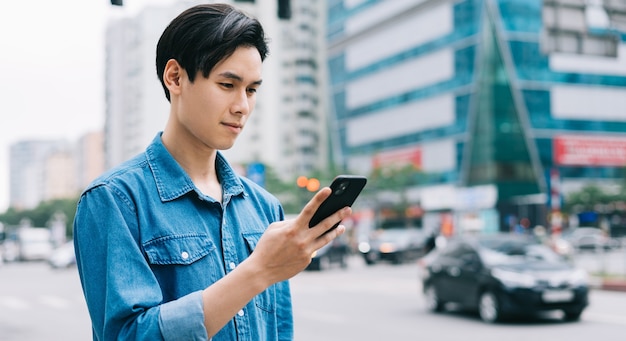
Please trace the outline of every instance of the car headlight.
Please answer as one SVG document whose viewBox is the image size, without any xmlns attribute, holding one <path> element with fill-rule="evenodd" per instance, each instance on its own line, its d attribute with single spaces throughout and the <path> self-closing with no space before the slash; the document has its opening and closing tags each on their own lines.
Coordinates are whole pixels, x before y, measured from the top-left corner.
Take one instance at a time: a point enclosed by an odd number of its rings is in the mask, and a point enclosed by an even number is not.
<svg viewBox="0 0 626 341">
<path fill-rule="evenodd" d="M 358 244 L 358 248 L 361 253 L 365 253 L 369 252 L 371 248 L 369 243 L 365 242 L 362 242 Z"/>
<path fill-rule="evenodd" d="M 502 282 L 506 287 L 515 288 L 532 288 L 535 284 L 535 280 L 533 276 L 529 274 L 521 272 L 517 272 L 499 269 L 493 269 L 491 273 L 496 278 Z"/>
<path fill-rule="evenodd" d="M 379 248 L 379 251 L 383 253 L 389 253 L 394 252 L 396 251 L 396 247 L 393 243 L 385 242 L 387 243 L 382 243 Z"/>
<path fill-rule="evenodd" d="M 574 286 L 587 286 L 589 283 L 589 277 L 587 272 L 583 269 L 576 269 L 571 275 L 569 281 L 570 279 L 570 283 Z"/>
</svg>

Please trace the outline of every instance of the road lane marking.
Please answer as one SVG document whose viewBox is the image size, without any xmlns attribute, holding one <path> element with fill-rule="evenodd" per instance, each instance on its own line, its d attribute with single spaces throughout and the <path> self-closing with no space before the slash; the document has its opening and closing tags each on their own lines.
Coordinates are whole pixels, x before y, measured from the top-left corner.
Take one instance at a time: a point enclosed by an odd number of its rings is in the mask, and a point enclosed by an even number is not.
<svg viewBox="0 0 626 341">
<path fill-rule="evenodd" d="M 10 309 L 19 310 L 26 310 L 30 309 L 30 306 L 26 301 L 16 297 L 12 296 L 0 296 L 0 306 L 2 306 Z"/>
<path fill-rule="evenodd" d="M 41 296 L 39 300 L 42 304 L 53 308 L 60 309 L 66 309 L 70 307 L 69 301 L 65 299 L 55 296 L 47 295 L 45 296 Z"/>
</svg>

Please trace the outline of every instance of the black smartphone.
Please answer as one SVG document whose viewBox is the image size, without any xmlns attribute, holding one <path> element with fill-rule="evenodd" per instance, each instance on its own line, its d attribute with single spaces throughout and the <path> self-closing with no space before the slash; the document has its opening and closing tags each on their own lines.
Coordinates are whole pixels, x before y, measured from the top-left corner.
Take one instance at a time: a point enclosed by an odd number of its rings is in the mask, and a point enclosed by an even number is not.
<svg viewBox="0 0 626 341">
<path fill-rule="evenodd" d="M 353 204 L 365 186 L 367 181 L 366 177 L 355 175 L 338 175 L 332 182 L 330 186 L 332 193 L 319 207 L 309 222 L 309 227 L 312 227 L 318 224 L 323 220 L 342 208 Z M 335 228 L 340 224 L 339 220 L 331 229 Z"/>
</svg>

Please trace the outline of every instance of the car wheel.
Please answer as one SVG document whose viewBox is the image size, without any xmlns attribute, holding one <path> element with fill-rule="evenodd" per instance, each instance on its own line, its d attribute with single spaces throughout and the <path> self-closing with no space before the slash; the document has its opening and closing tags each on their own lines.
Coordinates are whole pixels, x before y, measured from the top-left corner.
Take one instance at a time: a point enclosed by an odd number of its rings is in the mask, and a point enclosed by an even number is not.
<svg viewBox="0 0 626 341">
<path fill-rule="evenodd" d="M 564 314 L 565 314 L 564 317 L 565 321 L 576 321 L 580 320 L 581 314 L 582 314 L 582 310 L 576 310 L 574 311 L 565 311 Z"/>
<path fill-rule="evenodd" d="M 427 310 L 435 312 L 439 312 L 443 310 L 444 306 L 444 304 L 439 298 L 435 289 L 432 285 L 428 285 L 424 291 L 424 295 L 425 303 Z"/>
<path fill-rule="evenodd" d="M 401 254 L 395 254 L 391 260 L 391 263 L 395 265 L 398 265 L 402 263 L 402 259 Z"/>
<path fill-rule="evenodd" d="M 340 256 L 340 267 L 345 269 L 348 266 L 347 261 L 347 255 L 344 254 Z"/>
<path fill-rule="evenodd" d="M 369 255 L 370 254 L 366 254 L 365 253 L 364 258 L 366 265 L 374 265 L 376 262 L 373 256 Z"/>
<path fill-rule="evenodd" d="M 479 314 L 481 319 L 485 322 L 489 323 L 493 323 L 501 320 L 501 314 L 498 300 L 496 296 L 492 291 L 486 291 L 481 294 L 479 301 Z"/>
<path fill-rule="evenodd" d="M 320 269 L 320 259 L 318 258 L 314 259 L 312 259 L 310 263 L 306 269 L 307 270 L 315 271 L 319 271 Z"/>
<path fill-rule="evenodd" d="M 319 265 L 318 270 L 324 270 L 330 268 L 331 264 L 330 257 L 320 257 L 319 261 Z"/>
</svg>

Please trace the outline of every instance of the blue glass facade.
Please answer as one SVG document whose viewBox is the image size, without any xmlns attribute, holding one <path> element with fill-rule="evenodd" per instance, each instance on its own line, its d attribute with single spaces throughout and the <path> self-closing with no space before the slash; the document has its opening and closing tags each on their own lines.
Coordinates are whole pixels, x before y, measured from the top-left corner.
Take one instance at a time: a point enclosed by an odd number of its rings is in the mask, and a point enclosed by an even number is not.
<svg viewBox="0 0 626 341">
<path fill-rule="evenodd" d="M 553 163 L 552 136 L 560 134 L 624 134 L 626 130 L 626 121 L 623 117 L 620 121 L 601 121 L 589 116 L 589 119 L 573 119 L 555 118 L 551 110 L 550 88 L 556 84 L 597 86 L 626 88 L 626 75 L 597 74 L 590 72 L 565 72 L 555 71 L 550 68 L 549 55 L 541 52 L 540 37 L 542 26 L 542 0 L 500 0 L 497 7 L 501 26 L 501 35 L 510 50 L 517 80 L 517 90 L 522 96 L 530 124 L 531 135 L 538 136 L 535 141 L 542 166 L 546 168 L 558 167 L 562 178 L 615 179 L 624 178 L 624 167 L 605 167 L 600 165 L 586 166 L 560 166 Z M 622 44 L 626 41 L 624 32 L 618 32 Z M 606 34 L 615 34 L 614 31 Z M 626 117 L 626 109 L 623 116 Z"/>
<path fill-rule="evenodd" d="M 415 15 L 427 13 L 444 2 L 451 7 L 452 29 L 446 33 L 355 68 L 348 67 L 347 53 L 356 34 L 348 29 L 348 22 L 368 10 L 381 5 L 383 1 L 361 1 L 358 6 L 346 8 L 343 1 L 329 1 L 328 41 L 331 46 L 337 46 L 329 56 L 329 67 L 335 118 L 339 132 L 338 144 L 348 169 L 351 159 L 371 156 L 381 151 L 414 146 L 447 139 L 454 141 L 454 167 L 429 174 L 421 179 L 424 185 L 447 184 L 463 187 L 491 184 L 498 186 L 500 204 L 519 195 L 548 194 L 550 185 L 545 174 L 551 169 L 558 169 L 563 179 L 622 179 L 625 175 L 624 166 L 596 164 L 555 164 L 554 137 L 565 135 L 596 136 L 606 134 L 626 139 L 626 108 L 623 117 L 607 120 L 597 119 L 591 112 L 588 118 L 554 114 L 554 87 L 582 86 L 606 89 L 626 89 L 626 73 L 598 73 L 583 70 L 571 71 L 551 69 L 551 55 L 542 51 L 543 0 L 469 0 L 456 2 L 422 1 L 412 9 Z M 348 105 L 347 87 L 370 76 L 381 73 L 390 68 L 444 49 L 453 51 L 453 76 L 445 79 L 397 93 L 363 105 L 353 106 Z M 454 98 L 454 122 L 359 143 L 351 143 L 348 137 L 350 122 L 439 96 L 450 93 Z M 607 30 L 599 33 L 617 36 L 623 46 L 626 42 L 626 33 Z M 416 120 L 424 119 L 424 113 L 415 112 L 412 117 Z M 421 77 L 419 73 L 406 77 Z"/>
</svg>

